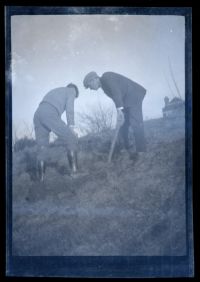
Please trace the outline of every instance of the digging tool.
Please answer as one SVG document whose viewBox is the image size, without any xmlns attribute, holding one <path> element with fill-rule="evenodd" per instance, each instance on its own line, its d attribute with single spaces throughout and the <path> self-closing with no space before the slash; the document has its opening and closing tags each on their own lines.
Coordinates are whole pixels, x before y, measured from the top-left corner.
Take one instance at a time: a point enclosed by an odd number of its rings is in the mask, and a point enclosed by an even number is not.
<svg viewBox="0 0 200 282">
<path fill-rule="evenodd" d="M 108 163 L 112 162 L 111 161 L 114 150 L 116 143 L 119 131 L 119 130 L 121 126 L 118 122 L 115 129 L 115 131 L 114 136 L 112 142 L 109 153 L 108 158 Z"/>
<path fill-rule="evenodd" d="M 38 163 L 38 174 L 39 180 L 40 182 L 44 182 L 44 179 L 46 167 L 45 162 L 42 160 L 41 159 Z"/>
</svg>

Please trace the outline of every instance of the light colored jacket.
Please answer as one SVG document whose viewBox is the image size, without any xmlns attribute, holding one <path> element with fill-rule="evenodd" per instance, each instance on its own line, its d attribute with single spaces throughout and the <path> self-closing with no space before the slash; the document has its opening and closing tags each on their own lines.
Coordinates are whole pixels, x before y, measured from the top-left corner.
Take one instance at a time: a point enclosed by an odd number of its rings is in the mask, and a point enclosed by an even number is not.
<svg viewBox="0 0 200 282">
<path fill-rule="evenodd" d="M 46 102 L 52 105 L 57 111 L 60 116 L 62 115 L 65 110 L 66 112 L 66 117 L 68 125 L 74 125 L 74 101 L 76 96 L 76 92 L 74 88 L 72 87 L 58 87 L 60 88 L 56 88 L 50 91 L 46 94 L 41 102 Z"/>
</svg>

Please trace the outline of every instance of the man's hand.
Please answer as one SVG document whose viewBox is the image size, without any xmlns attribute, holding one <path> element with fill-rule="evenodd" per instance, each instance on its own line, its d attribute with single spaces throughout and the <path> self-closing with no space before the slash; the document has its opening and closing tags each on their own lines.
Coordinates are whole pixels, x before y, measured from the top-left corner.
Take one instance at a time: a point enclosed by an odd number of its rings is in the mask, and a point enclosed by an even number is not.
<svg viewBox="0 0 200 282">
<path fill-rule="evenodd" d="M 117 126 L 121 127 L 123 124 L 125 120 L 123 110 L 122 112 L 122 108 L 118 108 L 117 111 Z"/>
<path fill-rule="evenodd" d="M 70 125 L 69 127 L 74 135 L 78 138 L 80 133 L 79 132 L 78 126 L 77 128 L 75 125 Z"/>
</svg>

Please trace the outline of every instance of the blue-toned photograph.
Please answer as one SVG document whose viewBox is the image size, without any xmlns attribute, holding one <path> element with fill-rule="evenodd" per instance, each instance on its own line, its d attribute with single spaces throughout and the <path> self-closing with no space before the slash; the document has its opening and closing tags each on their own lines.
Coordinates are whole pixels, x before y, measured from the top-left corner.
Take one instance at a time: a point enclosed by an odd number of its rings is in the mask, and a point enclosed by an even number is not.
<svg viewBox="0 0 200 282">
<path fill-rule="evenodd" d="M 183 14 L 109 13 L 109 8 L 103 13 L 84 13 L 84 8 L 75 8 L 69 13 L 46 12 L 23 13 L 23 9 L 19 7 L 7 8 L 7 20 L 9 24 L 7 28 L 7 67 L 6 71 L 8 104 L 12 111 L 9 120 L 8 129 L 10 141 L 10 174 L 6 191 L 9 196 L 8 213 L 8 261 L 11 257 L 7 274 L 15 275 L 18 269 L 12 270 L 12 258 L 23 257 L 31 258 L 52 257 L 82 259 L 86 257 L 121 258 L 139 259 L 157 258 L 160 266 L 160 270 L 137 273 L 128 272 L 130 277 L 143 277 L 156 276 L 160 277 L 193 276 L 193 244 L 191 202 L 190 138 L 191 122 L 187 104 L 191 102 L 191 81 L 190 57 L 186 47 L 187 31 L 186 18 Z M 166 270 L 160 261 L 167 263 L 172 261 L 187 258 L 176 272 L 176 267 Z M 34 276 L 34 272 L 24 270 L 24 276 Z M 118 277 L 115 271 L 107 275 Z M 59 276 L 71 276 L 67 273 Z"/>
</svg>

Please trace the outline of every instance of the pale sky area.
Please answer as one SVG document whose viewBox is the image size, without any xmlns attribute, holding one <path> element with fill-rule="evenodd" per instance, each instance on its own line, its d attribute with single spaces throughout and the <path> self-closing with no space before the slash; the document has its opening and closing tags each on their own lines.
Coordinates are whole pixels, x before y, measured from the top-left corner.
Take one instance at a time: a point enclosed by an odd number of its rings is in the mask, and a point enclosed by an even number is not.
<svg viewBox="0 0 200 282">
<path fill-rule="evenodd" d="M 83 78 L 89 71 L 96 71 L 100 76 L 107 71 L 112 71 L 123 75 L 140 84 L 148 90 L 143 103 L 143 111 L 144 119 L 156 118 L 162 116 L 163 99 L 167 95 L 171 99 L 174 95 L 178 96 L 170 71 L 168 58 L 170 58 L 171 64 L 175 79 L 183 99 L 185 99 L 185 22 L 184 16 L 112 15 L 21 15 L 11 17 L 12 72 L 12 102 L 13 126 L 17 128 L 18 134 L 23 135 L 25 128 L 33 125 L 33 115 L 39 103 L 47 92 L 54 88 L 64 86 L 71 82 L 75 83 L 79 89 L 80 95 L 75 104 L 75 116 L 78 126 L 78 113 L 84 112 L 89 113 L 100 103 L 103 107 L 115 109 L 114 104 L 110 98 L 106 96 L 102 90 L 92 91 L 83 87 Z"/>
</svg>

